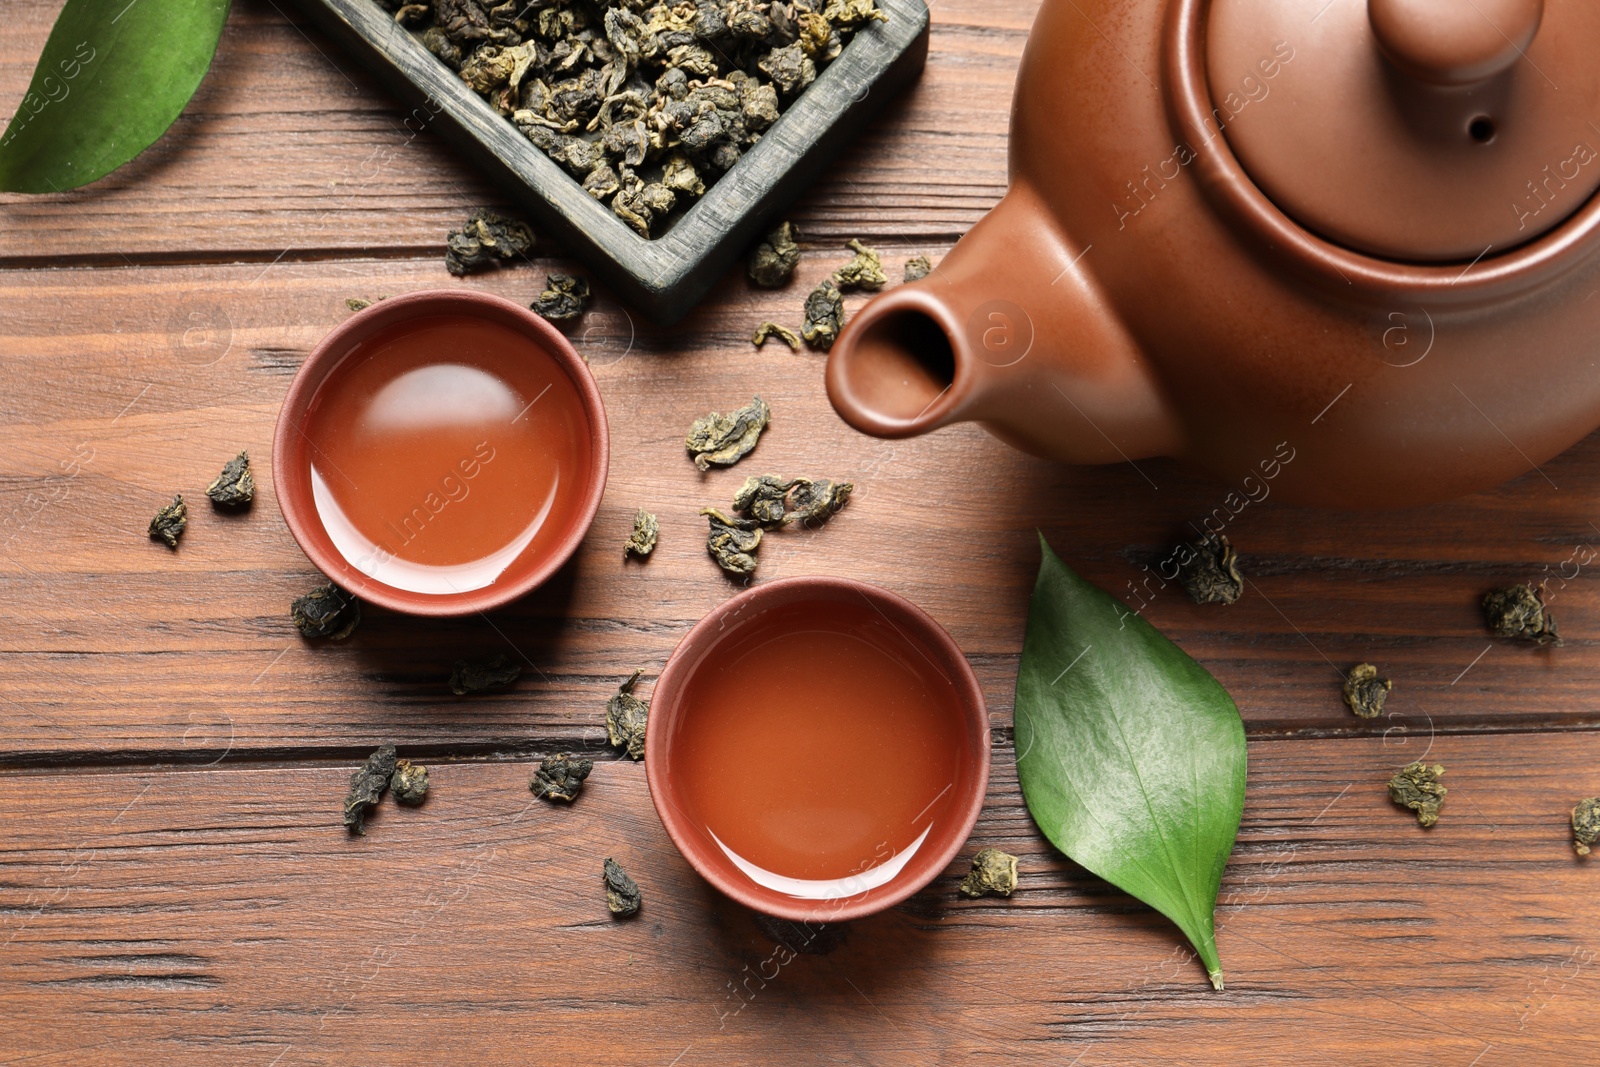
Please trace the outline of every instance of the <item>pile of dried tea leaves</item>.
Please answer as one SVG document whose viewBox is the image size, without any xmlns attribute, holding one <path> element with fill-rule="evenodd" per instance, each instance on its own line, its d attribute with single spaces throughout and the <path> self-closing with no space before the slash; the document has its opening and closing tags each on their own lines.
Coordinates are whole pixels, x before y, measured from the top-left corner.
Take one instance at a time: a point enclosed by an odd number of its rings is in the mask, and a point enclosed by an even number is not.
<svg viewBox="0 0 1600 1067">
<path fill-rule="evenodd" d="M 364 822 L 368 813 L 378 805 L 385 791 L 392 790 L 398 802 L 410 806 L 420 805 L 425 800 L 428 788 L 428 769 L 407 759 L 396 759 L 396 745 L 386 742 L 373 752 L 350 778 L 350 788 L 343 805 L 343 822 L 350 834 L 365 835 Z"/>
<path fill-rule="evenodd" d="M 853 483 L 804 478 L 784 479 L 768 474 L 748 478 L 734 498 L 732 515 L 712 506 L 700 510 L 709 521 L 708 552 L 725 572 L 742 577 L 753 574 L 759 564 L 754 555 L 761 544 L 764 532 L 797 523 L 823 524 L 847 504 L 854 489 Z"/>
<path fill-rule="evenodd" d="M 963 896 L 974 899 L 989 895 L 1009 897 L 1017 886 L 1017 858 L 998 849 L 986 848 L 978 852 L 971 861 L 971 870 L 957 888 Z"/>
<path fill-rule="evenodd" d="M 1388 694 L 1392 688 L 1392 680 L 1379 678 L 1376 667 L 1368 663 L 1362 663 L 1351 669 L 1343 686 L 1343 699 L 1355 715 L 1364 718 L 1376 718 L 1381 714 Z"/>
<path fill-rule="evenodd" d="M 1396 804 L 1416 812 L 1418 821 L 1422 827 L 1431 827 L 1436 824 L 1448 789 L 1439 782 L 1445 773 L 1445 768 L 1439 764 L 1430 765 L 1418 760 L 1408 765 L 1395 774 L 1388 784 L 1389 797 Z"/>
<path fill-rule="evenodd" d="M 750 404 L 725 415 L 714 411 L 694 421 L 685 439 L 686 448 L 701 471 L 707 471 L 712 466 L 731 466 L 753 450 L 770 421 L 770 407 L 757 395 Z"/>
<path fill-rule="evenodd" d="M 667 220 L 682 212 L 729 170 L 866 23 L 887 19 L 874 0 L 695 0 L 672 4 L 633 0 L 545 0 L 496 6 L 486 0 L 434 0 L 430 3 L 377 0 L 493 107 L 627 225 L 646 238 L 658 236 Z"/>
<path fill-rule="evenodd" d="M 617 693 L 608 700 L 605 719 L 608 744 L 625 749 L 629 757 L 636 761 L 644 759 L 649 704 L 633 695 L 634 688 L 643 671 L 637 668 L 630 677 L 620 685 Z"/>
</svg>

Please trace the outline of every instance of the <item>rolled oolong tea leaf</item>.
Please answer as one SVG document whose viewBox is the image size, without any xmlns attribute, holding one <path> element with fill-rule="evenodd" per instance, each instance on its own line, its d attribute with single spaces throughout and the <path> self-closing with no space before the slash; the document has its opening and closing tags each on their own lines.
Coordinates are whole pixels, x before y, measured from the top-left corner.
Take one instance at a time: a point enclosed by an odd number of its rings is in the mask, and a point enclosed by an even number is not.
<svg viewBox="0 0 1600 1067">
<path fill-rule="evenodd" d="M 1243 578 L 1238 566 L 1238 556 L 1226 535 L 1208 533 L 1198 541 L 1178 551 L 1189 558 L 1180 569 L 1180 580 L 1193 601 L 1198 604 L 1216 603 L 1233 604 L 1241 597 L 1244 588 Z"/>
<path fill-rule="evenodd" d="M 987 895 L 1009 897 L 1017 886 L 1017 858 L 997 849 L 987 848 L 978 852 L 971 861 L 971 869 L 957 889 L 964 896 L 974 899 Z"/>
<path fill-rule="evenodd" d="M 1527 640 L 1542 646 L 1559 646 L 1563 643 L 1558 633 L 1556 621 L 1543 602 L 1541 589 L 1529 583 L 1491 591 L 1484 596 L 1482 603 L 1488 625 L 1497 637 Z"/>
<path fill-rule="evenodd" d="M 609 699 L 606 710 L 606 726 L 608 743 L 614 747 L 625 747 L 627 754 L 636 761 L 644 758 L 648 716 L 648 703 L 633 696 L 633 690 L 643 670 L 637 668 L 630 678 L 621 684 L 617 694 Z"/>
<path fill-rule="evenodd" d="M 1588 856 L 1591 852 L 1591 846 L 1600 835 L 1600 796 L 1583 800 L 1571 811 L 1571 824 L 1575 850 L 1578 856 Z"/>
<path fill-rule="evenodd" d="M 582 277 L 559 273 L 553 273 L 548 276 L 545 288 L 529 308 L 550 321 L 567 321 L 581 316 L 586 309 L 590 294 L 589 282 Z"/>
<path fill-rule="evenodd" d="M 925 255 L 920 255 L 908 259 L 904 268 L 903 280 L 907 283 L 918 281 L 926 277 L 931 273 L 933 268 L 930 259 Z"/>
<path fill-rule="evenodd" d="M 887 276 L 884 271 L 879 253 L 856 239 L 851 239 L 847 245 L 857 254 L 846 265 L 834 273 L 832 281 L 840 291 L 856 290 L 879 291 L 887 282 Z"/>
<path fill-rule="evenodd" d="M 593 761 L 588 759 L 574 759 L 568 754 L 559 754 L 544 759 L 530 782 L 530 788 L 536 797 L 553 802 L 571 803 L 581 790 L 584 781 L 593 770 Z"/>
<path fill-rule="evenodd" d="M 638 885 L 612 857 L 607 857 L 603 864 L 603 878 L 605 886 L 608 908 L 611 914 L 620 918 L 631 917 L 639 912 L 642 902 L 642 895 Z"/>
<path fill-rule="evenodd" d="M 1224 980 L 1215 942 L 1214 904 L 1242 814 L 1247 758 L 1243 725 L 1233 699 L 1207 671 L 1119 601 L 1077 575 L 1052 552 L 1041 536 L 1042 562 L 1030 609 L 1015 699 L 1015 739 L 1019 777 L 1028 809 L 1044 835 L 1069 858 L 1165 914 L 1186 934 L 1219 991 Z"/>
<path fill-rule="evenodd" d="M 823 281 L 807 297 L 804 307 L 804 320 L 801 332 L 806 342 L 816 349 L 823 351 L 830 350 L 844 323 L 843 296 L 831 281 Z"/>
<path fill-rule="evenodd" d="M 378 804 L 396 770 L 396 749 L 394 743 L 384 743 L 367 758 L 362 767 L 351 775 L 349 791 L 344 802 L 343 823 L 352 834 L 365 835 L 364 822 L 366 814 Z"/>
<path fill-rule="evenodd" d="M 708 552 L 724 572 L 743 577 L 754 573 L 758 564 L 755 554 L 762 540 L 763 532 L 757 521 L 732 517 L 715 508 L 703 508 L 700 513 L 708 518 L 710 529 L 708 537 Z"/>
<path fill-rule="evenodd" d="M 853 483 L 832 481 L 826 479 L 814 480 L 797 478 L 789 493 L 789 510 L 786 516 L 786 522 L 824 523 L 847 504 L 854 489 Z"/>
<path fill-rule="evenodd" d="M 483 661 L 456 661 L 449 682 L 450 690 L 458 697 L 508 686 L 519 678 L 522 670 L 521 665 L 510 661 L 505 654 L 499 653 Z"/>
<path fill-rule="evenodd" d="M 187 507 L 180 493 L 174 497 L 173 502 L 160 510 L 151 520 L 148 527 L 148 535 L 153 539 L 161 540 L 171 549 L 175 550 L 187 524 Z"/>
<path fill-rule="evenodd" d="M 531 227 L 521 220 L 496 214 L 485 208 L 477 208 L 460 228 L 448 234 L 445 264 L 451 275 L 464 276 L 497 262 L 525 255 L 535 246 L 536 239 Z"/>
<path fill-rule="evenodd" d="M 748 478 L 732 500 L 734 510 L 745 514 L 763 527 L 772 527 L 784 524 L 788 515 L 788 492 L 797 484 L 792 480 L 786 481 L 774 475 L 766 474 Z"/>
<path fill-rule="evenodd" d="M 624 547 L 624 557 L 631 555 L 641 559 L 648 558 L 657 546 L 659 531 L 659 524 L 656 516 L 641 507 L 636 513 L 631 533 Z"/>
<path fill-rule="evenodd" d="M 291 606 L 291 619 L 302 635 L 309 639 L 324 639 L 336 641 L 348 638 L 361 621 L 359 601 L 352 595 L 329 582 L 295 600 Z"/>
<path fill-rule="evenodd" d="M 246 508 L 253 502 L 255 484 L 246 450 L 241 450 L 236 457 L 225 464 L 217 478 L 207 487 L 206 492 L 214 505 L 225 508 Z"/>
<path fill-rule="evenodd" d="M 888 16 L 877 8 L 877 0 L 828 0 L 822 16 L 834 25 L 854 29 L 870 20 L 888 21 Z"/>
<path fill-rule="evenodd" d="M 426 767 L 405 759 L 399 759 L 395 764 L 395 768 L 390 779 L 390 788 L 397 802 L 410 806 L 419 806 L 425 801 L 428 788 L 428 771 Z"/>
<path fill-rule="evenodd" d="M 800 258 L 799 230 L 792 222 L 783 221 L 773 228 L 751 252 L 747 264 L 747 273 L 752 282 L 761 288 L 776 289 L 789 283 Z"/>
<path fill-rule="evenodd" d="M 1372 664 L 1362 663 L 1351 669 L 1343 685 L 1343 700 L 1357 716 L 1369 719 L 1378 717 L 1381 713 L 1388 694 L 1392 688 L 1392 680 L 1378 677 L 1378 671 Z"/>
<path fill-rule="evenodd" d="M 770 408 L 759 396 L 755 396 L 751 404 L 724 415 L 715 411 L 694 421 L 685 439 L 686 447 L 700 471 L 707 471 L 712 466 L 731 466 L 753 450 L 770 421 Z"/>
<path fill-rule="evenodd" d="M 772 322 L 763 322 L 757 327 L 752 336 L 752 342 L 757 348 L 762 347 L 770 337 L 777 337 L 789 346 L 795 352 L 800 351 L 802 344 L 801 338 L 793 331 L 783 325 Z"/>
<path fill-rule="evenodd" d="M 347 308 L 353 312 L 358 312 L 371 306 L 373 302 L 363 298 L 347 298 L 345 302 Z"/>
<path fill-rule="evenodd" d="M 1394 803 L 1415 811 L 1420 825 L 1425 828 L 1436 825 L 1447 790 L 1439 781 L 1445 773 L 1445 768 L 1438 764 L 1430 766 L 1420 760 L 1408 765 L 1395 774 L 1388 783 L 1389 796 Z"/>
</svg>

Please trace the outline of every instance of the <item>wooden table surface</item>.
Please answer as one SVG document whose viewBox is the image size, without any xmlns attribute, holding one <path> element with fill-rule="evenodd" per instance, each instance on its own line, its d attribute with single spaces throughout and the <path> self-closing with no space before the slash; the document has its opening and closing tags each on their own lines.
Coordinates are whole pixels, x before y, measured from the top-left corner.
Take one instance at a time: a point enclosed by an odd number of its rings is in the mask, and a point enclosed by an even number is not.
<svg viewBox="0 0 1600 1067">
<path fill-rule="evenodd" d="M 893 258 L 943 254 L 1003 193 L 1009 92 L 1034 0 L 936 0 L 928 71 L 794 208 L 807 250 L 791 290 L 759 293 L 733 273 L 678 328 L 653 330 L 603 292 L 572 338 L 588 357 L 608 406 L 614 461 L 600 517 L 579 556 L 550 586 L 491 616 L 433 623 L 372 609 L 351 641 L 313 648 L 291 628 L 287 604 L 319 580 L 282 523 L 270 483 L 272 424 L 293 372 L 354 298 L 455 285 L 531 300 L 548 270 L 572 266 L 550 246 L 516 267 L 459 282 L 441 266 L 444 233 L 496 192 L 430 133 L 410 133 L 390 96 L 277 0 L 237 0 L 212 71 L 175 129 L 128 168 L 72 195 L 0 198 L 0 1064 L 738 1063 L 1369 1064 L 1416 1061 L 1455 1067 L 1596 1062 L 1582 1036 L 1594 1021 L 1598 868 L 1574 857 L 1565 821 L 1576 800 L 1600 792 L 1594 756 L 1600 691 L 1600 441 L 1595 440 L 1493 492 L 1408 513 L 1353 516 L 1253 505 L 1230 527 L 1252 583 L 1237 606 L 1199 608 L 1169 587 L 1144 610 L 1234 693 L 1250 732 L 1250 787 L 1217 918 L 1228 991 L 1214 994 L 1172 926 L 1054 852 L 1033 828 L 1017 789 L 1009 723 L 1038 528 L 1088 577 L 1131 599 L 1144 563 L 1220 502 L 1226 490 L 1167 463 L 1073 470 L 1018 455 L 969 426 L 892 444 L 854 434 L 826 406 L 821 357 L 747 343 L 759 320 L 795 321 L 802 296 L 863 238 Z M 990 704 L 996 771 L 968 853 L 904 907 L 818 936 L 788 963 L 776 930 L 708 889 L 671 847 L 650 804 L 643 769 L 603 746 L 603 702 L 634 666 L 651 682 L 691 623 L 737 590 L 706 558 L 699 506 L 723 501 L 754 470 L 851 478 L 859 491 L 825 530 L 772 537 L 758 576 L 849 574 L 908 596 L 942 622 L 968 654 Z M 382 807 L 360 839 L 339 825 L 347 774 L 384 739 L 432 767 L 433 792 L 420 811 Z M 688 421 L 759 393 L 773 405 L 774 426 L 745 467 L 701 476 L 681 450 Z M 1476 603 L 1489 586 L 1546 577 L 1567 646 L 1541 651 L 1491 640 Z M 8 0 L 0 108 L 16 106 L 60 0 Z M 1449 767 L 1445 816 L 1427 832 L 1385 798 L 1387 776 L 1423 755 Z M 600 760 L 580 802 L 558 811 L 533 800 L 526 783 L 537 758 L 564 749 Z M 954 891 L 969 851 L 989 845 L 1020 856 L 1022 885 L 1012 899 L 962 900 Z M 443 685 L 453 659 L 499 651 L 531 664 L 515 689 L 458 700 Z M 263 480 L 253 512 L 219 517 L 200 496 L 223 459 L 248 448 Z M 1357 721 L 1339 701 L 1340 670 L 1367 658 L 1396 681 L 1384 719 Z M 601 857 L 618 856 L 645 887 L 637 921 L 610 921 L 596 879 Z M 178 490 L 199 504 L 177 553 L 145 538 L 147 518 Z M 637 506 L 660 513 L 662 545 L 648 564 L 624 563 L 619 548 Z"/>
</svg>

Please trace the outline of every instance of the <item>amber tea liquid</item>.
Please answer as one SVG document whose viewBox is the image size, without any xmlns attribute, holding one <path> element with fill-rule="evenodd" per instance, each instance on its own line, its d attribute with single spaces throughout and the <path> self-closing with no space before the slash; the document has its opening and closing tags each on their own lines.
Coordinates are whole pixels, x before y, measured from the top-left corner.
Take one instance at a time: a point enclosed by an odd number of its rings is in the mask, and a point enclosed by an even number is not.
<svg viewBox="0 0 1600 1067">
<path fill-rule="evenodd" d="M 381 583 L 413 592 L 447 594 L 491 586 L 514 562 L 563 536 L 581 507 L 591 464 L 590 431 L 580 393 L 560 365 L 535 341 L 508 327 L 471 316 L 439 315 L 399 322 L 354 348 L 320 386 L 309 407 L 305 422 L 314 503 L 327 533 L 345 560 Z"/>
<path fill-rule="evenodd" d="M 964 710 L 955 687 L 926 651 L 863 598 L 859 604 L 836 599 L 796 602 L 767 611 L 759 621 L 742 625 L 701 661 L 684 689 L 682 715 L 670 743 L 688 818 L 747 876 L 760 885 L 802 899 L 839 899 L 886 884 L 910 861 L 936 826 L 949 819 L 969 752 Z"/>
</svg>

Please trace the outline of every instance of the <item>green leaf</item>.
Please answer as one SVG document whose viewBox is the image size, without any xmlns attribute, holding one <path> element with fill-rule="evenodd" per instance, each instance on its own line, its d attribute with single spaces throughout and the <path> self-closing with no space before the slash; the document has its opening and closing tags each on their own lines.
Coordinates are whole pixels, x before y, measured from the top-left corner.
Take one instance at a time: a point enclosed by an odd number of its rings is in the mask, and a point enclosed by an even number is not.
<svg viewBox="0 0 1600 1067">
<path fill-rule="evenodd" d="M 1214 910 L 1221 878 L 1236 837 L 1242 811 L 1247 757 L 1243 725 L 1234 701 L 1209 673 L 1142 618 L 1064 565 L 1040 536 L 1043 559 L 1032 599 L 1015 700 L 1015 731 L 1020 782 L 1028 808 L 1041 830 L 1058 849 L 1093 873 L 1159 910 L 1181 928 L 1205 965 L 1216 989 L 1224 987 L 1215 941 Z"/>
<path fill-rule="evenodd" d="M 196 90 L 210 64 L 227 14 L 230 0 L 67 0 L 49 37 L 28 90 L 0 141 L 0 189 L 33 193 L 60 191 L 85 185 L 127 162 L 155 141 L 174 122 Z"/>
</svg>

